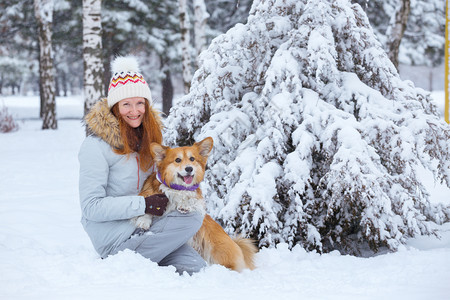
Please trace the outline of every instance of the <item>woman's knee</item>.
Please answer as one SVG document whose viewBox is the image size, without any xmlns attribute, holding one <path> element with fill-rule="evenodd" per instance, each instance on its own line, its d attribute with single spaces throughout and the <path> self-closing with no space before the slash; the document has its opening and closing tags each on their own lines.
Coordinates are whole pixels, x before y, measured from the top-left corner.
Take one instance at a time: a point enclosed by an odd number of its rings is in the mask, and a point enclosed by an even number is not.
<svg viewBox="0 0 450 300">
<path fill-rule="evenodd" d="M 181 275 L 185 272 L 189 274 L 190 275 L 192 275 L 199 272 L 206 267 L 206 263 L 204 260 L 196 263 L 195 264 L 193 263 L 186 265 L 175 265 L 176 271 L 178 273 Z"/>
<path fill-rule="evenodd" d="M 204 259 L 200 256 L 198 252 L 188 245 L 185 244 L 164 258 L 160 263 L 161 266 L 171 265 L 175 267 L 178 273 L 182 274 L 186 272 L 191 275 L 194 273 L 198 272 L 202 269 L 207 265 Z"/>
<path fill-rule="evenodd" d="M 200 213 L 196 212 L 192 213 L 185 213 L 185 214 L 178 212 L 172 212 L 167 215 L 168 219 L 166 226 L 170 228 L 173 227 L 185 231 L 185 234 L 193 235 L 199 230 L 203 223 L 204 215 Z"/>
<path fill-rule="evenodd" d="M 191 225 L 194 232 L 195 233 L 200 229 L 203 223 L 204 218 L 204 214 L 202 214 L 197 212 L 191 214 L 190 218 L 192 218 L 192 220 Z"/>
</svg>

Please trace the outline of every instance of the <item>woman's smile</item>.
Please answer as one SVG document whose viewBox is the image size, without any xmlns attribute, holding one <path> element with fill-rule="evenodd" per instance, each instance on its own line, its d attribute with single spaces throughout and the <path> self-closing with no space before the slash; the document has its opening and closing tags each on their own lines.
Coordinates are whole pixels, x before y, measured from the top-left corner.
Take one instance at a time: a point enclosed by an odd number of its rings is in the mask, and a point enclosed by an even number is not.
<svg viewBox="0 0 450 300">
<path fill-rule="evenodd" d="M 136 128 L 140 126 L 142 122 L 145 112 L 145 98 L 141 97 L 134 97 L 128 98 L 122 100 L 118 103 L 120 115 L 129 126 Z"/>
</svg>

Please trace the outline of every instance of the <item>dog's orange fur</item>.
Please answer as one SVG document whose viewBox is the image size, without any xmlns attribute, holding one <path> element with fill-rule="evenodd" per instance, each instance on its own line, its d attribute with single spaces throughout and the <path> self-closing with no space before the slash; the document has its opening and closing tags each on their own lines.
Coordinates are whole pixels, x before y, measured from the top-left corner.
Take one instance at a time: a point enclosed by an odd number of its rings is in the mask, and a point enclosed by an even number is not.
<svg viewBox="0 0 450 300">
<path fill-rule="evenodd" d="M 247 268 L 250 269 L 255 269 L 253 259 L 257 249 L 252 240 L 240 237 L 231 238 L 218 223 L 213 220 L 210 216 L 206 214 L 201 228 L 193 238 L 191 244 L 201 255 L 207 262 L 211 263 L 220 264 L 233 270 L 240 271 Z M 191 146 L 187 147 L 170 148 L 162 146 L 156 143 L 152 143 L 150 147 L 153 158 L 161 175 L 161 179 L 168 184 L 183 184 L 183 177 L 178 175 L 184 173 L 186 166 L 192 167 L 194 171 L 194 176 L 192 182 L 188 184 L 184 183 L 185 187 L 197 184 L 203 180 L 207 159 L 213 145 L 213 140 L 209 137 Z M 152 174 L 145 182 L 140 195 L 146 197 L 151 195 L 160 193 L 168 190 L 156 179 L 156 174 Z M 196 202 L 204 208 L 204 202 L 200 188 L 196 188 L 195 192 L 186 192 L 195 195 Z M 168 196 L 171 202 L 176 202 L 179 195 L 183 195 L 184 191 L 177 191 L 174 195 Z"/>
</svg>

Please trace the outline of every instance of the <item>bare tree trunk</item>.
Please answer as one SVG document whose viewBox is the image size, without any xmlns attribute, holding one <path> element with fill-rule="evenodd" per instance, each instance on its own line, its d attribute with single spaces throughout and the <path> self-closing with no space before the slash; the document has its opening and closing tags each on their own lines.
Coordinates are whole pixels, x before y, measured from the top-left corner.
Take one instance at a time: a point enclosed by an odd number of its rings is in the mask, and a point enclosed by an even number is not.
<svg viewBox="0 0 450 300">
<path fill-rule="evenodd" d="M 179 14 L 180 20 L 181 38 L 182 54 L 183 76 L 184 90 L 185 94 L 189 93 L 190 86 L 192 77 L 191 68 L 191 63 L 190 48 L 191 50 L 190 40 L 189 23 L 190 25 L 188 10 L 186 0 L 179 0 Z"/>
<path fill-rule="evenodd" d="M 106 44 L 103 45 L 104 50 L 103 48 L 102 54 L 103 53 L 105 59 L 103 65 L 104 74 L 103 77 L 103 86 L 105 91 L 107 91 L 108 90 L 111 77 L 111 62 L 114 58 L 114 53 L 120 53 L 120 51 L 118 52 L 119 51 L 114 52 L 114 48 L 111 41 L 113 39 L 112 35 L 114 34 L 110 33 L 107 33 L 103 32 L 102 35 L 102 41 L 105 41 Z"/>
<path fill-rule="evenodd" d="M 68 96 L 67 95 L 68 90 L 67 87 L 67 78 L 66 73 L 67 72 L 63 71 L 61 76 L 61 80 L 62 88 L 64 93 L 64 97 Z"/>
<path fill-rule="evenodd" d="M 195 22 L 194 28 L 195 42 L 197 61 L 196 63 L 198 67 L 198 57 L 201 52 L 206 48 L 206 26 L 207 20 L 209 16 L 208 12 L 207 12 L 204 0 L 194 0 Z"/>
<path fill-rule="evenodd" d="M 83 0 L 83 52 L 84 74 L 84 114 L 86 115 L 94 104 L 103 96 L 103 75 L 102 52 L 102 37 L 101 14 L 101 0 Z"/>
<path fill-rule="evenodd" d="M 42 120 L 44 117 L 44 111 L 45 103 L 43 93 L 43 89 L 41 77 L 39 75 L 39 88 L 40 106 L 40 111 L 39 116 Z M 39 58 L 39 71 L 41 68 L 41 62 Z M 40 50 L 40 47 L 39 48 Z"/>
<path fill-rule="evenodd" d="M 410 0 L 397 0 L 400 2 L 396 11 L 395 15 L 392 16 L 391 20 L 386 32 L 387 39 L 387 43 L 386 47 L 388 52 L 388 56 L 397 69 L 398 70 L 399 61 L 398 60 L 399 52 L 399 48 L 407 23 L 410 11 Z"/>
<path fill-rule="evenodd" d="M 56 72 L 55 81 L 55 96 L 60 96 L 60 82 L 59 78 L 61 77 L 58 76 L 58 72 L 56 69 L 55 72 L 56 70 L 55 74 Z"/>
<path fill-rule="evenodd" d="M 168 116 L 171 108 L 173 99 L 174 91 L 170 70 L 168 66 L 168 58 L 163 56 L 159 56 L 161 66 L 160 67 L 161 70 L 164 74 L 164 78 L 161 79 L 162 91 L 162 111 L 165 116 Z"/>
<path fill-rule="evenodd" d="M 57 129 L 56 111 L 55 92 L 55 80 L 52 55 L 52 30 L 53 8 L 53 0 L 34 0 L 34 7 L 35 15 L 38 26 L 38 30 L 40 54 L 40 66 L 39 71 L 40 75 L 41 101 L 44 105 L 43 112 L 43 122 L 42 129 Z"/>
<path fill-rule="evenodd" d="M 169 115 L 170 110 L 172 106 L 173 97 L 174 93 L 174 90 L 172 82 L 170 70 L 166 70 L 164 73 L 165 77 L 162 81 L 162 94 L 163 106 L 162 108 L 163 112 L 166 116 Z"/>
</svg>

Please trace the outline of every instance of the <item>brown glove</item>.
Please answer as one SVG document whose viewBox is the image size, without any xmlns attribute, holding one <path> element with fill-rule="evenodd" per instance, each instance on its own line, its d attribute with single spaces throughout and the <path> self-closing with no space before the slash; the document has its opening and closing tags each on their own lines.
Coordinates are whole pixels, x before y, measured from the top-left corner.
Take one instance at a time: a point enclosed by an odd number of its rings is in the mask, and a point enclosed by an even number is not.
<svg viewBox="0 0 450 300">
<path fill-rule="evenodd" d="M 146 197 L 145 200 L 146 204 L 145 213 L 157 216 L 162 216 L 167 206 L 169 199 L 163 194 L 156 194 Z"/>
</svg>

